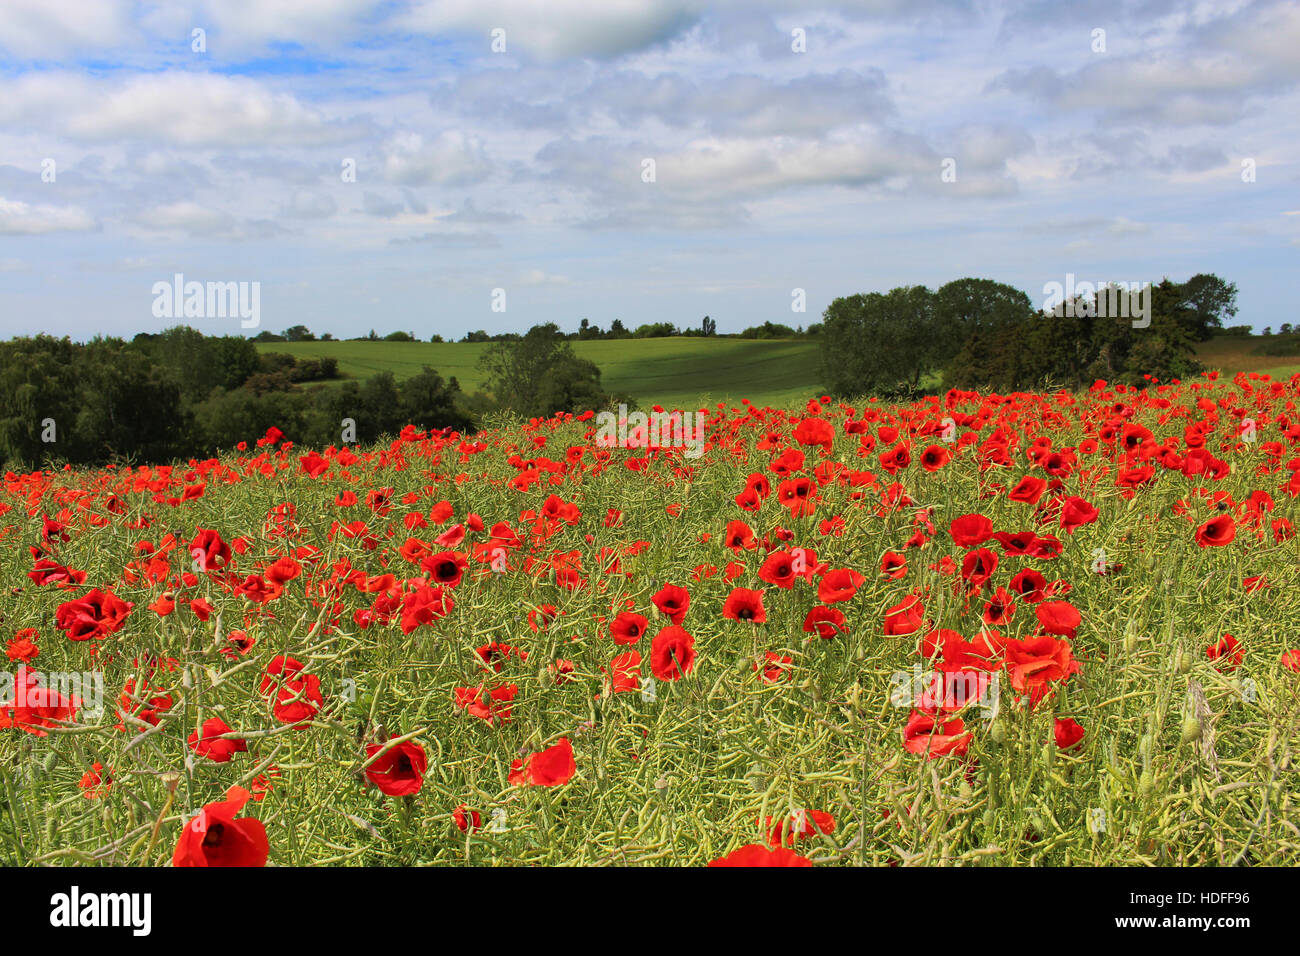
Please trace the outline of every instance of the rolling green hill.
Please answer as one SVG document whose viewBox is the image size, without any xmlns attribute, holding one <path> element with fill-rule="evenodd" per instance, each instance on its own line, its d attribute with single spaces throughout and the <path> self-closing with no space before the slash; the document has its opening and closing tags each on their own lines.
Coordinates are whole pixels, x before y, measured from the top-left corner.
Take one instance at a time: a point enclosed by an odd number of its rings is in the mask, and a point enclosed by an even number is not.
<svg viewBox="0 0 1300 956">
<path fill-rule="evenodd" d="M 723 338 L 674 337 L 572 342 L 576 354 L 597 363 L 606 389 L 631 394 L 642 406 L 689 407 L 711 401 L 750 399 L 754 404 L 781 406 L 821 393 L 819 343 L 814 340 L 762 340 Z M 489 343 L 354 342 L 258 343 L 259 351 L 288 353 L 300 358 L 335 357 L 344 378 L 362 380 L 378 372 L 390 370 L 399 381 L 415 374 L 426 364 L 445 377 L 455 376 L 466 393 L 484 388 L 484 380 L 476 365 Z M 1202 362 L 1230 376 L 1240 371 L 1266 371 L 1280 379 L 1300 371 L 1293 357 L 1258 355 L 1260 337 L 1221 336 L 1201 344 L 1197 352 Z"/>
<path fill-rule="evenodd" d="M 818 344 L 814 341 L 677 337 L 572 342 L 577 356 L 593 361 L 602 371 L 602 384 L 610 391 L 628 393 L 644 407 L 657 403 L 670 407 L 689 407 L 698 402 L 748 398 L 757 404 L 782 405 L 820 393 Z M 477 362 L 490 343 L 357 342 L 258 343 L 260 351 L 288 353 L 300 358 L 335 357 L 342 375 L 359 380 L 387 369 L 399 380 L 418 373 L 425 364 L 437 370 L 444 378 L 455 376 L 466 393 L 485 387 Z"/>
</svg>

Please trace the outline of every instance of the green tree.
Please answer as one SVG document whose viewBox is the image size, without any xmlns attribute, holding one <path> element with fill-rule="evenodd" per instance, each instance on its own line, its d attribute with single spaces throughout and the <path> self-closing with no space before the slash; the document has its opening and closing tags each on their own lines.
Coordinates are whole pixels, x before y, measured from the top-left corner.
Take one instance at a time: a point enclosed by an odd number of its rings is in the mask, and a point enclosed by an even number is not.
<svg viewBox="0 0 1300 956">
<path fill-rule="evenodd" d="M 935 291 L 935 328 L 945 347 L 936 349 L 936 360 L 945 365 L 944 388 L 1009 388 L 1023 377 L 1028 365 L 1021 337 L 1032 324 L 1037 314 L 1027 294 L 1011 286 L 987 279 L 963 278 L 946 284 Z"/>
<path fill-rule="evenodd" d="M 923 375 L 939 368 L 951 344 L 940 341 L 937 334 L 933 293 L 924 286 L 898 287 L 887 293 L 860 294 L 833 300 L 823 315 L 822 354 L 823 380 L 828 391 L 843 396 L 865 394 L 894 395 L 918 392 Z"/>
<path fill-rule="evenodd" d="M 571 345 L 553 322 L 532 327 L 519 341 L 497 341 L 481 357 L 479 367 L 486 372 L 488 387 L 502 406 L 526 417 L 547 416 L 558 411 L 577 411 L 604 406 L 610 398 L 600 386 L 600 371 L 594 363 L 576 356 Z"/>
<path fill-rule="evenodd" d="M 406 422 L 425 429 L 453 427 L 462 431 L 471 426 L 470 418 L 459 406 L 460 388 L 455 376 L 446 384 L 438 373 L 428 366 L 424 366 L 420 373 L 405 380 L 398 388 L 402 409 Z"/>
</svg>

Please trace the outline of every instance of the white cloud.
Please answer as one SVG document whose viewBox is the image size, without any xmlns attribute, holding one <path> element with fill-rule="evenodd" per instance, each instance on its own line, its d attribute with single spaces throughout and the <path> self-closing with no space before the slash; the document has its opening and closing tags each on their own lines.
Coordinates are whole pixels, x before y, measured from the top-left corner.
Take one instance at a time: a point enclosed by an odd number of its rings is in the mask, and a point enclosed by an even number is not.
<svg viewBox="0 0 1300 956">
<path fill-rule="evenodd" d="M 129 42 L 137 35 L 131 19 L 132 4 L 119 0 L 5 0 L 0 15 L 0 48 L 19 57 L 43 57 L 111 47 Z"/>
<path fill-rule="evenodd" d="M 0 103 L 0 125 L 48 127 L 74 141 L 100 143 L 139 141 L 187 146 L 239 148 L 285 144 L 320 145 L 352 139 L 366 132 L 361 123 L 330 120 L 319 109 L 304 104 L 290 93 L 274 92 L 254 79 L 182 71 L 167 71 L 108 81 L 66 72 L 27 73 L 9 87 Z"/>
<path fill-rule="evenodd" d="M 384 146 L 384 173 L 387 181 L 400 185 L 463 185 L 481 181 L 490 173 L 491 166 L 480 139 L 458 131 L 449 130 L 441 133 L 428 143 L 420 133 L 406 132 L 395 135 Z"/>
<path fill-rule="evenodd" d="M 0 235 L 38 235 L 48 233 L 68 231 L 86 231 L 96 228 L 95 220 L 88 212 L 78 207 L 58 206 L 43 204 L 34 204 L 0 197 Z"/>
</svg>

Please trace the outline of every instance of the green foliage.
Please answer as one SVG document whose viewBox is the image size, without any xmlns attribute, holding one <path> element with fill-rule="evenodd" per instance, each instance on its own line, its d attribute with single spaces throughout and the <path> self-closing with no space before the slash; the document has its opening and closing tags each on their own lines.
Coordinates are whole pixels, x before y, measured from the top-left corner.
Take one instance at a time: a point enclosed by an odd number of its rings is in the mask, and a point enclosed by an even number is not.
<svg viewBox="0 0 1300 956">
<path fill-rule="evenodd" d="M 741 333 L 739 337 L 747 339 L 760 339 L 765 340 L 795 338 L 800 334 L 787 325 L 766 321 L 761 325 L 748 328 Z"/>
<path fill-rule="evenodd" d="M 609 398 L 600 385 L 600 370 L 593 362 L 576 357 L 571 345 L 554 323 L 533 326 L 519 341 L 504 341 L 496 343 L 483 354 L 479 364 L 487 376 L 488 387 L 501 405 L 525 417 L 546 416 L 558 411 L 576 411 L 603 406 Z"/>
<path fill-rule="evenodd" d="M 677 335 L 677 329 L 672 323 L 666 322 L 644 324 L 638 327 L 631 335 L 636 338 L 644 338 L 667 337 Z"/>
<path fill-rule="evenodd" d="M 923 286 L 898 287 L 887 293 L 873 293 L 835 299 L 825 312 L 822 339 L 823 380 L 827 389 L 837 395 L 875 394 L 880 395 L 903 395 L 919 390 L 924 375 L 932 369 L 942 366 L 952 350 L 952 339 L 942 337 L 934 293 Z"/>
</svg>

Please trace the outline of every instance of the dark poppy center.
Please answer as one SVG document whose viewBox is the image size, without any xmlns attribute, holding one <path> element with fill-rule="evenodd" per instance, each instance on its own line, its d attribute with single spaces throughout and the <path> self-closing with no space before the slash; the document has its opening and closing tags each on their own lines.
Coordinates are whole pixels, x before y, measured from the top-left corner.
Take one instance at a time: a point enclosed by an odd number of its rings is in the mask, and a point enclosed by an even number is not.
<svg viewBox="0 0 1300 956">
<path fill-rule="evenodd" d="M 223 845 L 225 825 L 222 823 L 213 823 L 208 827 L 203 840 L 202 845 L 204 849 L 218 849 Z"/>
</svg>

